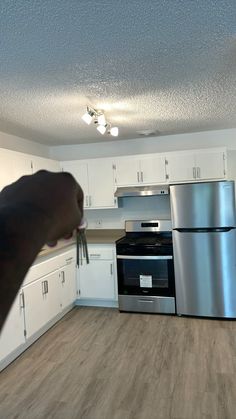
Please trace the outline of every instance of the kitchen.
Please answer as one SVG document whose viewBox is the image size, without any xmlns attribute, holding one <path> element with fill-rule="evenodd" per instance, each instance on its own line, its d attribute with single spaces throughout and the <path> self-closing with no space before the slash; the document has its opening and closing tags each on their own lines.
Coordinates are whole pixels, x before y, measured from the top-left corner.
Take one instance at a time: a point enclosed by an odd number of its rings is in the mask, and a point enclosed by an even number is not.
<svg viewBox="0 0 236 419">
<path fill-rule="evenodd" d="M 74 237 L 61 241 L 58 248 L 44 248 L 25 279 L 20 300 L 23 343 L 10 350 L 4 345 L 6 363 L 0 377 L 1 398 L 0 407 L 3 417 L 23 417 L 146 418 L 234 417 L 235 324 L 233 320 L 215 320 L 199 318 L 119 312 L 116 254 L 116 241 L 125 235 L 125 220 L 158 220 L 171 218 L 170 195 L 115 197 L 117 188 L 156 186 L 164 188 L 170 184 L 212 182 L 236 179 L 234 68 L 233 64 L 234 42 L 232 20 L 236 10 L 233 2 L 224 7 L 218 4 L 190 9 L 177 5 L 159 7 L 152 2 L 150 10 L 143 10 L 142 2 L 137 2 L 135 11 L 130 4 L 123 10 L 121 1 L 113 9 L 106 4 L 105 13 L 117 29 L 115 11 L 124 30 L 136 19 L 134 32 L 114 30 L 112 40 L 116 45 L 119 32 L 119 45 L 111 53 L 110 64 L 105 58 L 107 51 L 114 46 L 103 34 L 104 26 L 96 25 L 101 12 L 98 6 L 78 11 L 73 2 L 61 3 L 57 10 L 44 4 L 27 9 L 21 1 L 11 9 L 4 5 L 3 44 L 5 61 L 3 65 L 0 135 L 1 188 L 21 175 L 35 172 L 42 168 L 54 171 L 67 170 L 76 176 L 85 193 L 85 217 L 88 223 L 87 236 L 90 259 L 88 266 L 83 260 L 75 272 L 76 256 Z M 116 140 L 108 134 L 101 138 L 94 124 L 87 126 L 81 119 L 87 106 L 102 109 L 108 121 L 119 128 L 120 134 Z M 77 45 L 76 17 L 83 28 L 81 16 L 94 23 L 93 30 L 88 37 L 82 30 L 84 44 Z M 127 46 L 137 53 L 142 50 L 134 66 L 127 54 L 125 38 L 129 35 Z M 96 55 L 98 72 L 82 64 L 93 59 Z M 41 311 L 35 306 L 41 302 L 35 293 L 38 283 L 43 297 Z M 105 49 L 98 60 L 96 46 L 99 38 Z M 12 346 L 12 336 L 17 337 L 14 321 L 10 342 L 8 331 L 5 341 Z M 56 31 L 60 27 L 69 28 L 63 16 L 67 16 L 71 24 L 71 31 Z M 60 284 L 61 288 L 50 294 L 51 283 Z M 207 48 L 201 36 L 205 29 L 208 36 Z M 124 58 L 122 62 L 113 54 L 121 51 Z M 152 61 L 159 51 L 162 63 Z M 150 51 L 150 60 L 143 52 L 144 47 Z M 197 98 L 189 88 L 190 83 L 196 90 Z M 104 96 L 100 93 L 105 76 Z M 152 99 L 151 90 L 156 92 L 156 101 Z M 152 50 L 155 35 L 157 51 Z M 79 56 L 73 61 L 73 48 Z M 127 74 L 121 72 L 124 61 Z M 186 66 L 181 65 L 184 52 Z M 216 28 L 223 31 L 215 37 Z M 191 27 L 198 29 L 199 38 Z M 165 46 L 170 55 L 167 61 Z M 155 29 L 157 20 L 161 29 Z M 51 38 L 52 44 L 43 42 Z M 130 69 L 134 77 L 129 80 Z M 78 86 L 73 90 L 73 80 Z M 62 66 L 58 71 L 58 59 Z M 71 311 L 75 301 L 77 307 Z"/>
</svg>

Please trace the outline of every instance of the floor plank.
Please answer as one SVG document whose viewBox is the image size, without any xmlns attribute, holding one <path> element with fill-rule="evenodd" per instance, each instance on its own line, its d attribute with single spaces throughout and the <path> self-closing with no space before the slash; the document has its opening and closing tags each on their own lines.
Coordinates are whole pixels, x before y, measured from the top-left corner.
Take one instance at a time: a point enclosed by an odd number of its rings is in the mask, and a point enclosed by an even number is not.
<svg viewBox="0 0 236 419">
<path fill-rule="evenodd" d="M 160 419 L 234 419 L 236 415 L 236 322 L 143 314 L 120 313 L 115 309 L 91 308 L 76 308 L 48 332 L 6 369 L 0 374 L 0 417 L 6 419 Z"/>
</svg>

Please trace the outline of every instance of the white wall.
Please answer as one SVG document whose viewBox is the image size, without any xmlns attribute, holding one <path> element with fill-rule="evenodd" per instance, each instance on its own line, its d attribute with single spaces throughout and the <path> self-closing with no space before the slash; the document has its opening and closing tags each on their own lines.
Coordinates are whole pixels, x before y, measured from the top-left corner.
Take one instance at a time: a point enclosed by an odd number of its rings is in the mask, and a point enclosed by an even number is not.
<svg viewBox="0 0 236 419">
<path fill-rule="evenodd" d="M 12 135 L 7 134 L 2 132 L 0 132 L 0 148 L 4 148 L 28 154 L 31 154 L 43 157 L 49 157 L 50 155 L 50 150 L 47 146 L 31 141 Z"/>
<path fill-rule="evenodd" d="M 226 130 L 210 131 L 184 134 L 180 134 L 164 136 L 140 138 L 132 140 L 122 140 L 112 141 L 108 140 L 100 143 L 60 146 L 50 148 L 50 153 L 51 157 L 60 160 L 68 160 L 115 156 L 122 155 L 142 154 L 156 152 L 160 152 L 200 148 L 205 148 L 225 146 L 229 149 L 236 150 L 236 129 L 224 129 Z"/>
<path fill-rule="evenodd" d="M 119 208 L 115 209 L 93 210 L 89 210 L 85 211 L 85 216 L 88 222 L 88 229 L 98 229 L 97 222 L 99 221 L 103 222 L 100 228 L 107 229 L 123 229 L 125 220 L 136 220 L 140 219 L 149 220 L 159 218 L 164 218 L 170 219 L 170 199 L 169 195 L 162 195 L 164 196 L 141 197 L 128 197 L 119 199 Z"/>
</svg>

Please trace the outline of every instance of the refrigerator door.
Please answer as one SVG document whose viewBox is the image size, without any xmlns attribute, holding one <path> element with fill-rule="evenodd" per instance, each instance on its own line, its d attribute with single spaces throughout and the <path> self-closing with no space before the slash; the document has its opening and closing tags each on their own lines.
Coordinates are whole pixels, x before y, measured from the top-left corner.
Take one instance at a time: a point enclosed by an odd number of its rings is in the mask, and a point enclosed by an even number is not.
<svg viewBox="0 0 236 419">
<path fill-rule="evenodd" d="M 236 225 L 235 208 L 234 181 L 223 181 L 221 182 L 193 183 L 189 184 L 175 185 L 170 186 L 171 207 L 172 219 L 172 229 L 189 228 L 204 228 L 235 227 Z"/>
<path fill-rule="evenodd" d="M 227 232 L 190 233 L 175 231 L 173 233 L 175 272 L 177 314 L 217 317 L 236 317 L 236 230 L 233 229 Z"/>
</svg>

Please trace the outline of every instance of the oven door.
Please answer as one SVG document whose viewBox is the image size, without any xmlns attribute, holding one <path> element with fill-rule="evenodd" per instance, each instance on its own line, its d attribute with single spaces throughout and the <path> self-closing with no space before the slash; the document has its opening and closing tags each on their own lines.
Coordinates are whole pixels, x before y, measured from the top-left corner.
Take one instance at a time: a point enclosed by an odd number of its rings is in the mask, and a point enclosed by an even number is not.
<svg viewBox="0 0 236 419">
<path fill-rule="evenodd" d="M 160 256 L 143 256 L 117 255 L 118 290 L 119 295 L 131 295 L 174 296 L 175 294 L 174 279 L 173 256 L 172 255 Z"/>
</svg>

